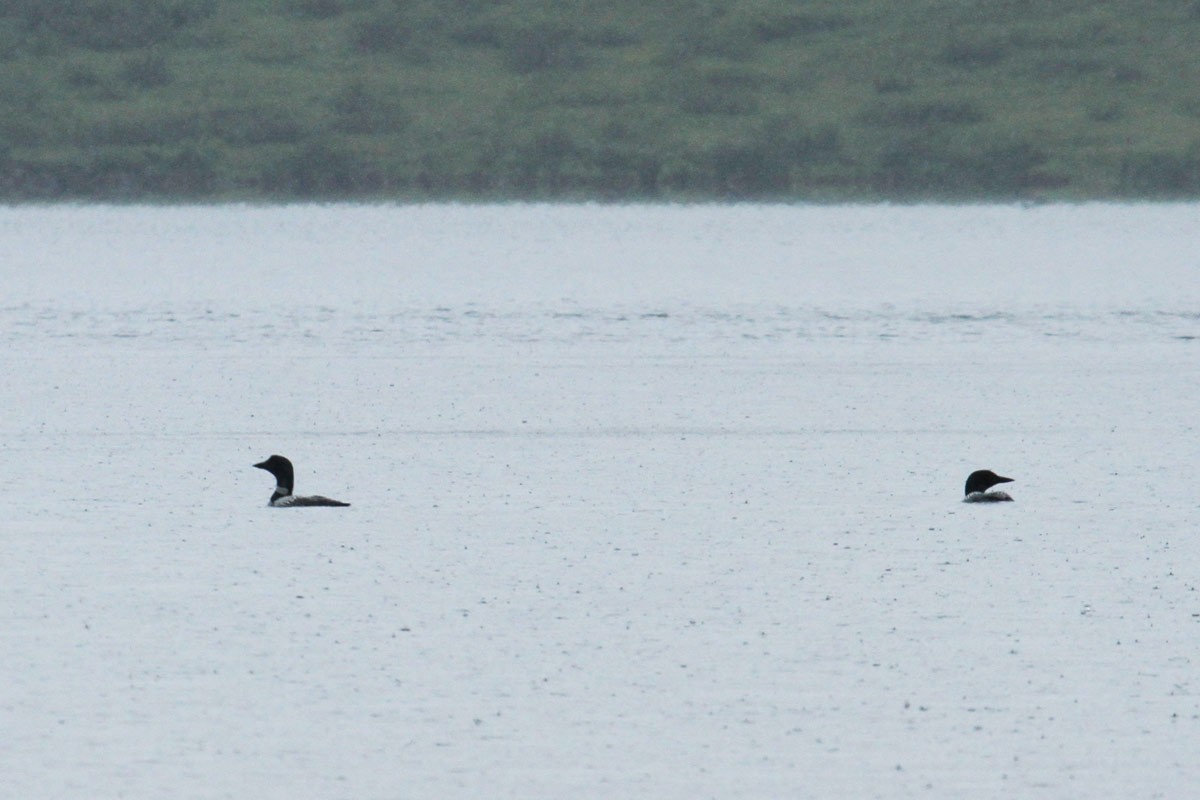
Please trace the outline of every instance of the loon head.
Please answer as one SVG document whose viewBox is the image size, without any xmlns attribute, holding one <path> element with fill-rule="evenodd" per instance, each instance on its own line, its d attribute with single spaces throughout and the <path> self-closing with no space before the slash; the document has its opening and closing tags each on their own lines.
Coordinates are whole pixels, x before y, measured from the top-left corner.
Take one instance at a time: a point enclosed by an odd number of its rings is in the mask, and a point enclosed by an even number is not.
<svg viewBox="0 0 1200 800">
<path fill-rule="evenodd" d="M 1001 476 L 989 470 L 978 470 L 970 474 L 966 481 L 964 494 L 967 495 L 978 492 L 983 493 L 995 485 L 1002 483 L 1012 482 L 1013 479 Z"/>
<path fill-rule="evenodd" d="M 276 477 L 276 496 L 286 496 L 292 493 L 294 486 L 294 472 L 292 463 L 285 457 L 278 455 L 272 455 L 268 459 L 252 466 L 268 471 Z"/>
</svg>

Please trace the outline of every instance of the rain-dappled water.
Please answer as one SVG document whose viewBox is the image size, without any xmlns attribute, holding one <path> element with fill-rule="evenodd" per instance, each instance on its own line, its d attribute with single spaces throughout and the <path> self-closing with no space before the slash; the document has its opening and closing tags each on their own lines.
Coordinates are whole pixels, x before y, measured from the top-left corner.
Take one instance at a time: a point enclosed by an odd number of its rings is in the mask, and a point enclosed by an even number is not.
<svg viewBox="0 0 1200 800">
<path fill-rule="evenodd" d="M 1196 402 L 1200 381 L 1200 209 L 1193 205 L 935 208 L 421 206 L 0 209 L 1 481 L 7 501 L 0 529 L 0 787 L 13 796 L 381 797 L 1180 796 L 1200 779 L 1194 646 L 1200 629 Z M 351 509 L 269 510 L 270 478 L 249 466 L 277 451 L 297 463 L 297 490 L 348 499 Z M 965 474 L 983 466 L 1011 475 L 1015 503 L 981 507 L 959 503 Z"/>
</svg>

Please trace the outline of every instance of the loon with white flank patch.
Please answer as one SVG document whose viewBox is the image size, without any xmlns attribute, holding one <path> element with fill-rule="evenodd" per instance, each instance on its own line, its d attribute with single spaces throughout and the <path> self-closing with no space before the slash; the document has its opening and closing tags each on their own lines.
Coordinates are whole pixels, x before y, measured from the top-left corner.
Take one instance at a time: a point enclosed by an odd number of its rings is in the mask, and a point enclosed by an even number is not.
<svg viewBox="0 0 1200 800">
<path fill-rule="evenodd" d="M 1013 501 L 1012 497 L 1003 491 L 988 491 L 992 486 L 1002 483 L 1013 482 L 1013 479 L 1001 476 L 989 470 L 979 470 L 970 474 L 966 482 L 964 502 L 976 503 L 981 502 L 992 502 Z"/>
<path fill-rule="evenodd" d="M 278 455 L 272 455 L 266 460 L 253 466 L 267 471 L 275 476 L 277 485 L 268 505 L 272 507 L 311 507 L 315 506 L 336 507 L 345 507 L 351 504 L 320 496 L 297 496 L 292 494 L 294 486 L 294 472 L 292 463 L 285 457 Z"/>
</svg>

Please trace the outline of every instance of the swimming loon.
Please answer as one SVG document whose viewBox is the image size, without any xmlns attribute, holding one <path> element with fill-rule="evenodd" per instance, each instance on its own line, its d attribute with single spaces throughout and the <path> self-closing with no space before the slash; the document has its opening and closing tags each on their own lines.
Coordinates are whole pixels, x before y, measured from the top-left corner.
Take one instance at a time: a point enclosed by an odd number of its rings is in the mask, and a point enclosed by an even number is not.
<svg viewBox="0 0 1200 800">
<path fill-rule="evenodd" d="M 993 486 L 1000 483 L 1012 482 L 1013 479 L 1000 476 L 989 470 L 979 470 L 970 474 L 966 482 L 964 502 L 990 502 L 1013 501 L 1012 497 L 1003 491 L 987 491 Z"/>
<path fill-rule="evenodd" d="M 292 494 L 294 483 L 294 472 L 292 463 L 285 457 L 278 455 L 272 455 L 266 460 L 252 466 L 268 471 L 275 476 L 277 485 L 269 501 L 269 506 L 280 507 L 331 506 L 340 507 L 348 506 L 351 504 L 320 496 L 297 496 Z"/>
</svg>

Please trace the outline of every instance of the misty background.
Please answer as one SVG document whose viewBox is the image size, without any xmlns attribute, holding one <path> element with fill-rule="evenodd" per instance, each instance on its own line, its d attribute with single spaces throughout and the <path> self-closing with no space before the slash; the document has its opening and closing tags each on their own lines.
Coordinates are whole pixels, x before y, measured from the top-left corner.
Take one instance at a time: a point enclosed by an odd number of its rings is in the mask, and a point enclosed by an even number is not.
<svg viewBox="0 0 1200 800">
<path fill-rule="evenodd" d="M 1161 3 L 909 0 L 695 2 L 426 0 L 11 0 L 0 6 L 0 200 L 562 199 L 567 200 L 953 200 L 1190 198 L 1200 194 L 1200 5 L 1192 0 Z"/>
</svg>

